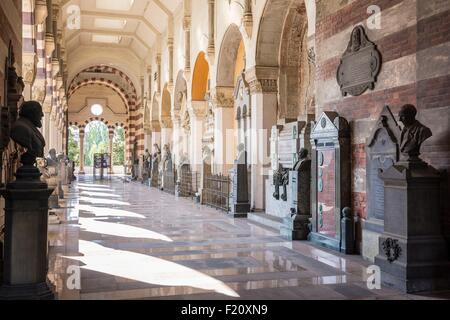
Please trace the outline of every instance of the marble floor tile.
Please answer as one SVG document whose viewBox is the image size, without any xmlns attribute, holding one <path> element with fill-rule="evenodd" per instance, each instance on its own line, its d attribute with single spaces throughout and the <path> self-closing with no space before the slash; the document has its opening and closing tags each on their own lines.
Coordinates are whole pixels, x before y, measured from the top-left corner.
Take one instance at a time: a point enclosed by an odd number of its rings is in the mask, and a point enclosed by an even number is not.
<svg viewBox="0 0 450 320">
<path fill-rule="evenodd" d="M 60 299 L 96 300 L 101 299 L 223 299 L 264 300 L 268 299 L 299 300 L 324 299 L 449 299 L 450 295 L 446 293 L 431 295 L 405 295 L 392 289 L 369 290 L 366 284 L 368 263 L 358 256 L 348 256 L 312 245 L 307 242 L 287 241 L 272 231 L 258 226 L 245 219 L 234 219 L 219 211 L 196 204 L 190 199 L 178 198 L 138 183 L 125 183 L 119 178 L 102 181 L 94 181 L 87 176 L 81 178 L 70 187 L 62 208 L 56 211 L 63 223 L 49 226 L 49 277 Z"/>
</svg>

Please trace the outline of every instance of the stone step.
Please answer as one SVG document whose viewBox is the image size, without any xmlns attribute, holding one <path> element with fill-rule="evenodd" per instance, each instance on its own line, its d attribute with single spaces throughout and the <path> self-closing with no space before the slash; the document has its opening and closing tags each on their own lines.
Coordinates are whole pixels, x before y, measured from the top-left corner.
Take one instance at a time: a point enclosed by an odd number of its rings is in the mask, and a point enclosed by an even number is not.
<svg viewBox="0 0 450 320">
<path fill-rule="evenodd" d="M 262 225 L 274 230 L 275 231 L 280 232 L 280 228 L 282 224 L 282 218 L 270 215 L 263 212 L 252 212 L 248 213 L 248 218 L 251 222 L 255 222 Z"/>
</svg>

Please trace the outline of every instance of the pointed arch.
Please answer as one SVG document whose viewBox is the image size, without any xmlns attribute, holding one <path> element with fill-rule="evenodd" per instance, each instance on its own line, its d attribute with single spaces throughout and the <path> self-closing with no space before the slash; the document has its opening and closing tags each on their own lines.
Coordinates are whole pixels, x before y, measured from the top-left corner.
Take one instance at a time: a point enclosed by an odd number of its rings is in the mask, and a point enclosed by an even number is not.
<svg viewBox="0 0 450 320">
<path fill-rule="evenodd" d="M 209 85 L 209 65 L 206 59 L 205 52 L 200 52 L 197 57 L 194 69 L 192 81 L 192 101 L 204 101 Z"/>
</svg>

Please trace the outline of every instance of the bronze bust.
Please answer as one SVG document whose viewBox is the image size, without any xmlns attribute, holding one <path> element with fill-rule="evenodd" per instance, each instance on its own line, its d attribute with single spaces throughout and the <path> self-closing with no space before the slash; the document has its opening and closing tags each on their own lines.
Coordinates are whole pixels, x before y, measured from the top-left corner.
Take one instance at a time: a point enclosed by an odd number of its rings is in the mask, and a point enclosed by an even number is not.
<svg viewBox="0 0 450 320">
<path fill-rule="evenodd" d="M 38 129 L 42 127 L 42 117 L 44 116 L 41 104 L 35 101 L 29 101 L 24 103 L 20 109 L 19 118 L 12 127 L 11 132 L 11 139 L 27 150 L 26 155 L 35 162 L 36 157 L 44 158 L 45 139 Z"/>
<path fill-rule="evenodd" d="M 399 113 L 399 119 L 404 125 L 404 127 L 401 134 L 400 151 L 402 155 L 402 160 L 405 160 L 409 162 L 414 162 L 421 161 L 419 158 L 420 153 L 420 149 L 423 142 L 432 136 L 432 133 L 430 129 L 422 124 L 417 120 L 416 121 L 417 109 L 413 105 L 407 104 L 402 107 Z"/>
<path fill-rule="evenodd" d="M 295 164 L 293 170 L 296 171 L 300 171 L 300 170 L 305 162 L 306 161 L 308 160 L 308 155 L 309 153 L 307 149 L 303 148 L 299 150 L 298 155 L 298 160 Z"/>
</svg>

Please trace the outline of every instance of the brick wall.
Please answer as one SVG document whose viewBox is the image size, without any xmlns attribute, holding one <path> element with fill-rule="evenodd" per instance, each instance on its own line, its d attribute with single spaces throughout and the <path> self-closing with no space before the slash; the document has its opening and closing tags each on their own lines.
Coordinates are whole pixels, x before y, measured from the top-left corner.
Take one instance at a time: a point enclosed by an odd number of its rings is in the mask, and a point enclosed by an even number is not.
<svg viewBox="0 0 450 320">
<path fill-rule="evenodd" d="M 337 4 L 321 0 L 317 2 L 318 18 L 316 32 L 316 47 L 318 64 L 317 75 L 318 116 L 322 111 L 329 110 L 336 111 L 350 122 L 352 129 L 352 207 L 358 215 L 365 218 L 366 213 L 365 172 L 366 163 L 365 148 L 366 141 L 384 105 L 390 105 L 396 114 L 402 104 L 409 103 L 416 105 L 419 111 L 419 120 L 432 129 L 434 136 L 423 145 L 423 158 L 440 170 L 450 170 L 450 1 L 434 0 L 367 0 L 341 1 Z M 364 24 L 369 16 L 366 11 L 369 5 L 378 5 L 381 9 L 381 30 L 366 29 L 369 39 L 376 43 L 382 55 L 383 66 L 374 91 L 369 91 L 358 97 L 342 97 L 336 79 L 336 72 L 342 54 L 346 49 L 352 29 L 357 25 Z M 442 212 L 446 233 L 450 234 L 450 183 L 447 177 L 443 182 L 443 191 Z"/>
<path fill-rule="evenodd" d="M 14 48 L 17 69 L 19 74 L 21 73 L 22 59 L 22 14 L 21 1 L 17 0 L 12 1 L 0 1 L 0 78 L 0 103 L 4 105 L 4 64 L 7 56 L 9 43 L 11 41 Z"/>
</svg>

